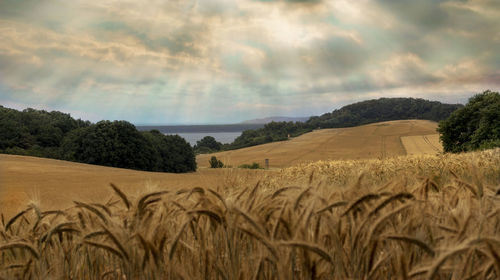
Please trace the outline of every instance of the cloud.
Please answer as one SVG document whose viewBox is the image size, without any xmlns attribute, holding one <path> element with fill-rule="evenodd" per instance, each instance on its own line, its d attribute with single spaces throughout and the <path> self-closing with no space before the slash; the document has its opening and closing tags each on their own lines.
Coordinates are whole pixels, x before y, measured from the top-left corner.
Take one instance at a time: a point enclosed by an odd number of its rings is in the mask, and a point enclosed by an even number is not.
<svg viewBox="0 0 500 280">
<path fill-rule="evenodd" d="M 391 1 L 387 0 L 373 1 L 297 1 L 215 0 L 211 1 L 113 0 L 94 1 L 74 0 L 20 1 L 6 0 L 0 3 L 0 103 L 33 105 L 83 114 L 87 113 L 89 118 L 122 119 L 143 123 L 216 122 L 232 122 L 267 115 L 290 115 L 300 116 L 324 113 L 348 102 L 383 96 L 419 96 L 453 101 L 453 91 L 458 100 L 464 100 L 464 96 L 489 88 L 498 90 L 500 78 L 500 25 L 498 0 L 456 1 Z"/>
</svg>

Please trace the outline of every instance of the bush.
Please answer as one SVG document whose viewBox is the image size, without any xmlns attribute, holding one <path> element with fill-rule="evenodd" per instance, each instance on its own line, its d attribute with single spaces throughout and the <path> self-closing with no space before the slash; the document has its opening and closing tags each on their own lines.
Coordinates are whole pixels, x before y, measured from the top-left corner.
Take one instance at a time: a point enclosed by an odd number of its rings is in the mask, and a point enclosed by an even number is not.
<svg viewBox="0 0 500 280">
<path fill-rule="evenodd" d="M 224 166 L 223 162 L 219 160 L 214 156 L 213 155 L 209 161 L 210 167 L 211 168 L 223 168 Z"/>
<path fill-rule="evenodd" d="M 251 164 L 243 164 L 239 166 L 239 168 L 252 169 L 263 169 L 260 165 L 259 163 L 254 162 Z"/>
<path fill-rule="evenodd" d="M 491 148 L 500 147 L 500 93 L 488 90 L 480 94 L 476 95 L 470 99 L 466 106 L 452 113 L 448 119 L 440 122 L 438 130 L 441 134 L 440 138 L 445 152 L 460 152 Z"/>
</svg>

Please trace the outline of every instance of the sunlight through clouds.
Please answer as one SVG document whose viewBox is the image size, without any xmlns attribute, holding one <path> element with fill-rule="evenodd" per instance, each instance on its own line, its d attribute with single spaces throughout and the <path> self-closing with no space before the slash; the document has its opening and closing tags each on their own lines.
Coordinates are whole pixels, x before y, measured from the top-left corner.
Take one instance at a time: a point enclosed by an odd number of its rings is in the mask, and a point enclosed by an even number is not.
<svg viewBox="0 0 500 280">
<path fill-rule="evenodd" d="M 376 0 L 293 1 L 221 0 L 208 1 L 112 0 L 97 1 L 25 0 L 3 0 L 0 4 L 0 104 L 21 108 L 31 107 L 72 112 L 83 119 L 124 119 L 136 123 L 229 123 L 275 115 L 303 116 L 318 115 L 352 102 L 385 96 L 411 96 L 451 102 L 464 102 L 468 96 L 487 89 L 498 90 L 500 83 L 500 6 L 495 0 L 446 1 Z"/>
</svg>

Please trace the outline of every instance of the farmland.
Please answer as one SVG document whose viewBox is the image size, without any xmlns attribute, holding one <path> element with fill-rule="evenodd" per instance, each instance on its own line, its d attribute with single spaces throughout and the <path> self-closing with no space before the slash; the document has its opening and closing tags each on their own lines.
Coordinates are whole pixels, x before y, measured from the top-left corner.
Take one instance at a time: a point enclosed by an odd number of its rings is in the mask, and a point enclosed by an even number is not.
<svg viewBox="0 0 500 280">
<path fill-rule="evenodd" d="M 437 123 L 423 120 L 403 120 L 378 123 L 350 128 L 324 129 L 315 131 L 286 141 L 271 143 L 237 150 L 197 156 L 198 167 L 207 167 L 210 156 L 215 156 L 226 164 L 234 166 L 238 166 L 242 164 L 256 162 L 263 166 L 265 159 L 269 159 L 270 167 L 275 168 L 282 168 L 305 162 L 321 160 L 334 160 L 380 158 L 384 158 L 409 154 L 415 154 L 427 153 L 434 154 L 442 150 L 436 133 Z M 409 144 L 405 139 L 421 138 L 423 134 L 432 139 L 435 149 L 431 147 L 424 140 Z M 410 149 L 409 153 L 405 149 Z"/>
<path fill-rule="evenodd" d="M 500 201 L 497 197 L 500 180 L 500 149 L 459 154 L 436 154 L 434 137 L 429 132 L 435 124 L 410 121 L 369 125 L 356 132 L 355 128 L 313 132 L 329 134 L 333 140 L 340 136 L 365 135 L 370 139 L 379 139 L 376 145 L 369 144 L 369 140 L 354 142 L 362 152 L 350 159 L 334 160 L 327 157 L 316 161 L 298 161 L 290 167 L 267 170 L 248 170 L 233 168 L 212 169 L 200 168 L 196 173 L 172 174 L 137 171 L 21 156 L 0 155 L 2 224 L 0 228 L 0 277 L 7 279 L 17 278 L 40 279 L 263 279 L 445 279 L 495 279 L 500 273 L 497 252 L 500 248 L 498 234 Z M 395 140 L 386 141 L 386 157 L 381 156 L 382 137 L 401 139 L 398 146 Z M 393 136 L 383 130 L 400 126 L 400 130 Z M 290 141 L 307 139 L 305 135 Z"/>
<path fill-rule="evenodd" d="M 73 204 L 58 211 L 48 211 L 34 200 L 15 215 L 10 215 L 2 220 L 0 247 L 1 257 L 0 276 L 4 278 L 151 279 L 291 279 L 292 275 L 301 279 L 455 279 L 464 277 L 494 279 L 498 274 L 496 253 L 498 249 L 499 201 L 496 194 L 500 180 L 500 149 L 456 155 L 427 155 L 372 159 L 306 163 L 267 174 L 259 183 L 249 184 L 248 178 L 228 183 L 225 188 L 214 188 L 209 181 L 199 187 L 159 188 L 149 189 L 145 187 L 144 192 L 112 186 L 102 186 L 101 197 L 92 200 L 76 194 L 82 191 L 65 184 L 66 204 Z"/>
<path fill-rule="evenodd" d="M 107 167 L 62 161 L 58 160 L 0 154 L 0 211 L 9 216 L 29 203 L 34 202 L 38 204 L 43 208 L 48 210 L 65 208 L 72 206 L 74 200 L 85 200 L 100 201 L 111 193 L 108 185 L 112 182 L 132 194 L 136 194 L 157 189 L 191 187 L 198 187 L 207 185 L 214 186 L 224 186 L 231 180 L 248 180 L 252 183 L 262 175 L 246 170 L 218 170 L 202 169 L 197 172 L 180 174 L 149 172 Z"/>
</svg>

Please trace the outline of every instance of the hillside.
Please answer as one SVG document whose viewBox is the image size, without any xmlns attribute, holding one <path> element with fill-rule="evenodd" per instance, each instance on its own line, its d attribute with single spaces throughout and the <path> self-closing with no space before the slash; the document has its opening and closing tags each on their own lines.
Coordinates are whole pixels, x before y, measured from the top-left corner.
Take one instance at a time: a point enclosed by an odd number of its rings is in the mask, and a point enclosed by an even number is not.
<svg viewBox="0 0 500 280">
<path fill-rule="evenodd" d="M 410 154 L 423 154 L 427 153 L 434 154 L 442 149 L 436 133 L 437 123 L 423 120 L 401 120 L 372 124 L 350 128 L 324 129 L 314 131 L 286 141 L 271 143 L 235 150 L 197 156 L 197 166 L 202 167 L 208 167 L 208 160 L 214 155 L 225 163 L 234 167 L 242 164 L 256 162 L 263 166 L 265 159 L 269 159 L 270 167 L 287 167 L 302 162 L 323 160 L 381 158 Z"/>
<path fill-rule="evenodd" d="M 368 100 L 347 105 L 330 113 L 312 117 L 304 123 L 300 122 L 272 122 L 259 129 L 244 131 L 241 136 L 237 137 L 233 143 L 224 147 L 223 150 L 230 150 L 253 146 L 268 143 L 286 140 L 289 135 L 295 137 L 319 128 L 334 128 L 351 127 L 384 121 L 417 119 L 424 120 L 439 121 L 445 119 L 453 112 L 458 109 L 464 106 L 460 104 L 446 104 L 436 101 L 430 101 L 422 99 L 408 98 L 380 98 L 378 99 Z"/>
<path fill-rule="evenodd" d="M 206 187 L 218 188 L 223 187 L 227 184 L 226 180 L 245 180 L 251 183 L 256 179 L 260 178 L 258 174 L 249 170 L 211 170 L 207 169 L 192 173 L 177 174 L 171 173 L 148 172 L 78 163 L 66 161 L 26 156 L 0 154 L 0 212 L 9 217 L 15 212 L 22 210 L 27 204 L 32 202 L 47 210 L 67 208 L 73 206 L 73 200 L 87 201 L 91 200 L 103 203 L 108 199 L 112 192 L 109 184 L 114 183 L 128 193 L 133 195 L 162 188 L 175 189 L 181 188 Z"/>
<path fill-rule="evenodd" d="M 351 104 L 343 107 L 332 112 L 324 114 L 318 117 L 311 117 L 306 123 L 315 128 L 328 128 L 349 127 L 378 122 L 394 120 L 415 119 L 438 121 L 445 119 L 453 112 L 458 109 L 464 106 L 460 104 L 446 104 L 436 101 L 431 101 L 422 99 L 408 98 L 380 98 L 378 99 L 368 100 Z"/>
</svg>

